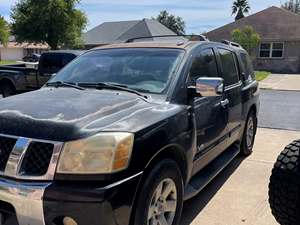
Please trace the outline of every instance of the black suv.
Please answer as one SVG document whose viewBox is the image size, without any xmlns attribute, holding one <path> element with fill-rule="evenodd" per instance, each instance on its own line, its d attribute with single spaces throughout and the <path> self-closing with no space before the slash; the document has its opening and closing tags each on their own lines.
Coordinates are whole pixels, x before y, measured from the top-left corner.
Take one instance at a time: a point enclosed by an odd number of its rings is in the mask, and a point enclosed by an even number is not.
<svg viewBox="0 0 300 225">
<path fill-rule="evenodd" d="M 88 51 L 65 67 L 40 90 L 0 100 L 0 224 L 38 225 L 176 225 L 180 223 L 183 201 L 196 195 L 239 153 L 246 155 L 251 154 L 255 136 L 259 106 L 259 91 L 249 57 L 245 50 L 229 42 L 225 44 L 206 41 L 144 41 L 111 45 Z"/>
</svg>

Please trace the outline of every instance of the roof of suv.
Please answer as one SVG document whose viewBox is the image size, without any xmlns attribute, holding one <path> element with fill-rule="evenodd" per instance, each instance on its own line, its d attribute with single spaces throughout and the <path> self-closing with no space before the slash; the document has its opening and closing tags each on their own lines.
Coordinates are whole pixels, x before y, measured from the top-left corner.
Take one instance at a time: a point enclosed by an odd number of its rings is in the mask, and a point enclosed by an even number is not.
<svg viewBox="0 0 300 225">
<path fill-rule="evenodd" d="M 53 53 L 60 54 L 72 54 L 78 56 L 84 53 L 86 51 L 82 50 L 53 50 L 43 53 L 46 54 Z"/>
<path fill-rule="evenodd" d="M 168 41 L 145 41 L 143 42 L 137 42 L 123 43 L 119 43 L 108 45 L 101 46 L 93 49 L 106 49 L 127 48 L 163 48 L 184 49 L 190 49 L 194 47 L 202 44 L 206 44 L 208 43 L 213 44 L 220 47 L 223 46 L 229 48 L 230 48 L 234 51 L 241 52 L 246 52 L 240 45 L 239 47 L 232 45 L 219 42 L 203 41 L 180 41 L 176 42 Z"/>
<path fill-rule="evenodd" d="M 125 43 L 120 43 L 102 46 L 94 49 L 102 49 L 121 48 L 170 48 L 185 49 L 196 44 L 199 44 L 199 41 L 185 41 L 187 42 L 181 41 L 176 42 L 156 41 L 148 41 L 143 42 L 139 42 Z M 204 41 L 200 43 L 206 43 Z"/>
</svg>

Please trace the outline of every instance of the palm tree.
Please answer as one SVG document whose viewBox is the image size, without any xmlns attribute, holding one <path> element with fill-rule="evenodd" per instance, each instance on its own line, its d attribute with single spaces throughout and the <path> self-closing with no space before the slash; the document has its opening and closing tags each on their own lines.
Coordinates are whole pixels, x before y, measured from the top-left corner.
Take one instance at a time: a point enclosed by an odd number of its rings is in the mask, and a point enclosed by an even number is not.
<svg viewBox="0 0 300 225">
<path fill-rule="evenodd" d="M 283 8 L 290 11 L 294 13 L 300 14 L 300 0 L 289 0 L 283 4 L 282 7 Z"/>
<path fill-rule="evenodd" d="M 235 20 L 237 20 L 241 19 L 245 17 L 244 14 L 245 14 L 249 13 L 250 9 L 250 6 L 247 0 L 236 0 L 233 2 L 232 11 L 232 15 L 236 14 Z"/>
</svg>

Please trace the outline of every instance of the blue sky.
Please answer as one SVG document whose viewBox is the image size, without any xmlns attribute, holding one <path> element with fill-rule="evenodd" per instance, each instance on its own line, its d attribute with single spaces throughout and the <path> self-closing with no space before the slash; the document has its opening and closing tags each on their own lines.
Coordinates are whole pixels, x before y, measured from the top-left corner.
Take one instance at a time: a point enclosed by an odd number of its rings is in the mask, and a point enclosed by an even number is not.
<svg viewBox="0 0 300 225">
<path fill-rule="evenodd" d="M 150 18 L 158 14 L 160 11 L 165 9 L 174 14 L 183 17 L 186 22 L 186 27 L 187 33 L 199 33 L 211 30 L 232 21 L 235 18 L 231 16 L 231 10 L 232 0 L 171 0 L 90 0 L 82 0 L 78 7 L 83 10 L 84 10 L 87 15 L 89 20 L 88 29 L 92 28 L 103 22 L 109 21 L 130 20 L 135 20 L 145 18 Z M 262 10 L 270 6 L 280 6 L 280 3 L 286 0 L 249 0 L 251 7 L 251 14 Z M 9 21 L 10 7 L 15 4 L 16 0 L 0 0 L 0 15 L 3 15 Z"/>
</svg>

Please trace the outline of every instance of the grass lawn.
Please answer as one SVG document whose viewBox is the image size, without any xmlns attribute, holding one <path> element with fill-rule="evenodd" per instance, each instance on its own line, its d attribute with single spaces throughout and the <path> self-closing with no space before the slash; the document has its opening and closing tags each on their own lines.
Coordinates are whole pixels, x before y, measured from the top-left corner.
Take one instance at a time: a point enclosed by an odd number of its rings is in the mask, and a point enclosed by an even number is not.
<svg viewBox="0 0 300 225">
<path fill-rule="evenodd" d="M 0 61 L 0 65 L 14 64 L 16 64 L 16 61 Z"/>
<path fill-rule="evenodd" d="M 256 79 L 257 81 L 261 81 L 267 78 L 271 73 L 270 72 L 262 71 L 255 71 Z"/>
</svg>

